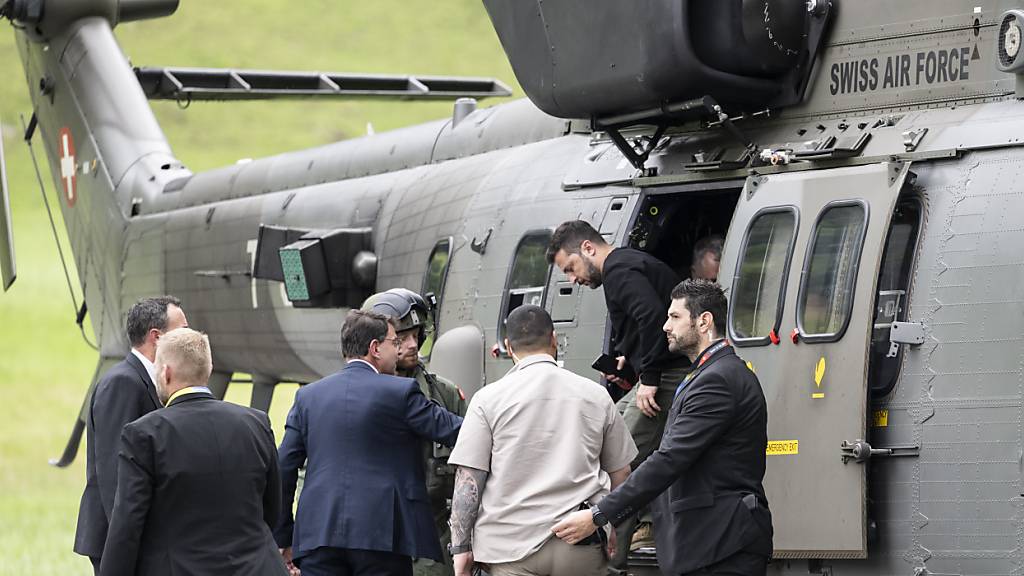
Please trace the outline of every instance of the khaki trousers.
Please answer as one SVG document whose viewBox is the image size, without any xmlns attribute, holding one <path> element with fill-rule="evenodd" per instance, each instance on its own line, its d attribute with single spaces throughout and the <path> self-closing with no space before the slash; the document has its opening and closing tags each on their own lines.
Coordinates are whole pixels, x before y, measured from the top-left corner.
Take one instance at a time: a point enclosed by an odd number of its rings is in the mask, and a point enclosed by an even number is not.
<svg viewBox="0 0 1024 576">
<path fill-rule="evenodd" d="M 519 561 L 489 565 L 489 575 L 494 576 L 606 576 L 606 562 L 604 554 L 599 545 L 584 545 L 578 546 L 570 545 L 553 536 L 536 552 Z"/>
</svg>

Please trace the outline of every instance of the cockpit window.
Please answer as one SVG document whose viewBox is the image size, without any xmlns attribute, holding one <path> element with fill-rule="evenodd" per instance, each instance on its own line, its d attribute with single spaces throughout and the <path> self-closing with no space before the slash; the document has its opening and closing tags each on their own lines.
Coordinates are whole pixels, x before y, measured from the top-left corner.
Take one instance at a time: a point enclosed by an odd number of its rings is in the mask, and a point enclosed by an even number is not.
<svg viewBox="0 0 1024 576">
<path fill-rule="evenodd" d="M 754 217 L 748 229 L 734 278 L 730 322 L 731 337 L 736 345 L 763 345 L 769 343 L 772 332 L 777 332 L 782 315 L 785 287 L 797 224 L 797 212 L 794 207 L 764 211 Z"/>
<path fill-rule="evenodd" d="M 524 304 L 531 304 L 544 307 L 545 291 L 552 267 L 547 261 L 545 253 L 552 234 L 550 230 L 527 232 L 520 241 L 516 249 L 507 280 L 498 327 L 498 340 L 499 346 L 504 354 L 505 319 L 514 309 Z"/>
<path fill-rule="evenodd" d="M 868 218 L 866 206 L 859 202 L 840 202 L 827 205 L 820 215 L 815 225 L 810 248 L 804 266 L 797 318 L 801 339 L 811 342 L 825 342 L 841 340 L 848 324 L 853 304 L 857 272 Z"/>
</svg>

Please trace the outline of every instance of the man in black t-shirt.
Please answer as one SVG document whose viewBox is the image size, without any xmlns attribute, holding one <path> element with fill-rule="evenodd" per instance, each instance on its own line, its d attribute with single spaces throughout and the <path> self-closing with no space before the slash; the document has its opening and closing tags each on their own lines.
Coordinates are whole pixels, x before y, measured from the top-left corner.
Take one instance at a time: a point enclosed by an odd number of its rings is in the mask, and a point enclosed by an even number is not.
<svg viewBox="0 0 1024 576">
<path fill-rule="evenodd" d="M 629 365 L 638 376 L 638 382 L 629 382 L 610 374 L 604 374 L 609 381 L 629 391 L 619 402 L 619 407 L 640 453 L 630 466 L 634 471 L 658 446 L 665 426 L 666 416 L 677 386 L 689 371 L 689 359 L 669 353 L 663 330 L 672 290 L 680 282 L 675 273 L 665 264 L 651 255 L 631 248 L 614 248 L 587 222 L 577 220 L 563 223 L 554 231 L 546 256 L 574 282 L 595 289 L 604 285 L 606 303 L 612 326 L 611 354 L 617 356 L 619 367 Z M 623 561 L 628 550 L 632 526 L 627 523 L 622 528 L 618 557 Z"/>
</svg>

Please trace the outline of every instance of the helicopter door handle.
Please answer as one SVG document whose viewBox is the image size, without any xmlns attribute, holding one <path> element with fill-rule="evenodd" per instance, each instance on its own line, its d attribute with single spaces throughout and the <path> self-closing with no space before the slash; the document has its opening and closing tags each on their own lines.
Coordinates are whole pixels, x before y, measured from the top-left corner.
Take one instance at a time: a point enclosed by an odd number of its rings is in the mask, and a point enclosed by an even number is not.
<svg viewBox="0 0 1024 576">
<path fill-rule="evenodd" d="M 894 446 L 882 448 L 873 448 L 868 442 L 859 439 L 852 442 L 843 441 L 841 445 L 841 457 L 845 465 L 851 459 L 858 463 L 863 463 L 873 458 L 886 457 L 904 457 L 911 456 L 915 457 L 920 455 L 920 446 Z"/>
</svg>

